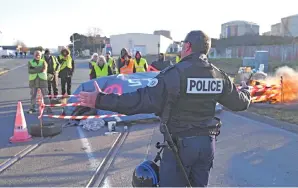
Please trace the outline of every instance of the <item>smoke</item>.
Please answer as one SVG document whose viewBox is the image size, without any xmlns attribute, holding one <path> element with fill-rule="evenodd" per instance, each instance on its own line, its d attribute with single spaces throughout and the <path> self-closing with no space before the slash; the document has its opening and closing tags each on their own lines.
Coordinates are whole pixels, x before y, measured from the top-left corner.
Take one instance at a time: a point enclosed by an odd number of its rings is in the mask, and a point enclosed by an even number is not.
<svg viewBox="0 0 298 188">
<path fill-rule="evenodd" d="M 271 76 L 267 76 L 265 80 L 265 83 L 268 85 L 276 85 L 281 83 L 281 76 L 283 79 L 283 81 L 288 81 L 292 82 L 292 81 L 296 82 L 294 80 L 298 81 L 298 72 L 291 68 L 287 66 L 283 66 L 283 67 L 278 68 L 275 73 L 275 74 Z"/>
<path fill-rule="evenodd" d="M 298 72 L 291 68 L 287 66 L 285 66 L 283 67 L 278 68 L 274 76 L 269 76 L 265 79 L 265 83 L 268 85 L 273 85 L 277 86 L 278 85 L 280 86 L 282 82 L 282 89 L 284 97 L 285 102 L 290 102 L 297 101 L 298 99 Z M 282 76 L 282 81 L 281 79 Z"/>
<path fill-rule="evenodd" d="M 296 79 L 294 78 L 298 79 L 298 72 L 291 68 L 287 66 L 282 67 L 278 68 L 275 75 L 280 78 L 281 76 L 286 79 Z"/>
</svg>

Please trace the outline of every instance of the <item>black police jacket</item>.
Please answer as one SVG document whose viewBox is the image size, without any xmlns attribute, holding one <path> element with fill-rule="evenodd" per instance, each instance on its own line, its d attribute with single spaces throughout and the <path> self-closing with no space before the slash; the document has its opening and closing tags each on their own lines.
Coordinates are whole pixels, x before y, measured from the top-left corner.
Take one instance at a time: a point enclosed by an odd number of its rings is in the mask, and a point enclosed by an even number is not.
<svg viewBox="0 0 298 188">
<path fill-rule="evenodd" d="M 181 60 L 181 62 L 165 69 L 155 78 L 151 80 L 145 88 L 141 88 L 134 92 L 120 95 L 116 94 L 110 94 L 100 93 L 97 98 L 96 105 L 97 109 L 107 110 L 129 115 L 144 113 L 154 113 L 160 116 L 163 112 L 165 101 L 172 103 L 172 112 L 171 119 L 168 123 L 169 128 L 171 133 L 180 132 L 193 129 L 203 124 L 200 123 L 212 119 L 215 114 L 215 109 L 216 101 L 233 111 L 242 111 L 247 109 L 250 103 L 250 94 L 246 91 L 237 91 L 237 89 L 226 74 L 218 69 L 200 56 L 201 55 L 192 54 Z"/>
</svg>

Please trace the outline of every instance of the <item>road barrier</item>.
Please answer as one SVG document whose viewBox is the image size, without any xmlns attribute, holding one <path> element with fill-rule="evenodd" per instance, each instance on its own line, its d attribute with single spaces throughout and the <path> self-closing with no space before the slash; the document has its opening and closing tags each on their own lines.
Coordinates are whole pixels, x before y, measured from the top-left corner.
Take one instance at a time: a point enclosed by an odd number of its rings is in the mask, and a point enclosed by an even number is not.
<svg viewBox="0 0 298 188">
<path fill-rule="evenodd" d="M 112 117 L 122 117 L 127 115 L 119 114 L 112 114 L 110 115 L 95 115 L 91 116 L 93 115 L 87 116 L 71 116 L 55 115 L 43 115 L 43 117 L 46 117 L 58 119 L 65 119 L 78 120 L 95 119 L 111 118 Z"/>
<path fill-rule="evenodd" d="M 70 107 L 81 106 L 79 102 L 78 103 L 60 104 L 44 104 L 43 98 L 41 94 L 41 92 L 39 92 L 40 100 L 39 98 L 39 103 L 40 107 L 39 108 L 40 113 L 38 119 L 40 119 L 43 117 L 53 118 L 58 119 L 63 119 L 78 120 L 95 119 L 99 119 L 117 117 L 122 117 L 127 115 L 119 114 L 99 115 L 78 116 L 74 116 L 56 115 L 45 115 L 43 114 L 45 106 L 46 107 Z M 67 95 L 69 96 L 73 97 L 77 97 L 80 95 Z M 58 96 L 65 97 L 66 95 L 55 95 Z M 46 96 L 50 96 L 52 95 L 48 95 Z"/>
</svg>

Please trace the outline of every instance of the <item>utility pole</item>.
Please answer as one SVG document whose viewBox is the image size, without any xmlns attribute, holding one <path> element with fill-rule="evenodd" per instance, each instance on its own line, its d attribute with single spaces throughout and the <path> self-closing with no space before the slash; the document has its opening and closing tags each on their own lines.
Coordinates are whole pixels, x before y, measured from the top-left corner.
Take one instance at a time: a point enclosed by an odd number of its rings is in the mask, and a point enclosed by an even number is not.
<svg viewBox="0 0 298 188">
<path fill-rule="evenodd" d="M 72 49 L 73 53 L 73 59 L 75 59 L 75 45 L 74 34 L 72 35 L 73 45 L 73 51 Z"/>
<path fill-rule="evenodd" d="M 73 59 L 75 59 L 75 42 L 80 41 L 80 39 L 75 40 L 74 37 L 74 33 L 72 36 L 73 44 L 72 42 L 73 46 L 72 52 L 73 54 Z"/>
<path fill-rule="evenodd" d="M 0 29 L 0 39 L 3 39 L 2 38 L 2 31 Z M 1 46 L 1 40 L 0 41 L 0 48 Z"/>
</svg>

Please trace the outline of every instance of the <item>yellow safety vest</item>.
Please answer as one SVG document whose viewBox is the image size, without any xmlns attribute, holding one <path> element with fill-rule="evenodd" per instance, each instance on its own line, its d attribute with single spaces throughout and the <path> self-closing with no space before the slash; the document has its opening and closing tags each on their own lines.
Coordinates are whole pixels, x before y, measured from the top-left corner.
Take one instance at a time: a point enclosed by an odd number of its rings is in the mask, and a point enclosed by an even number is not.
<svg viewBox="0 0 298 188">
<path fill-rule="evenodd" d="M 108 59 L 107 63 L 111 68 L 113 68 L 113 62 L 114 64 L 113 58 L 109 58 L 109 61 Z"/>
<path fill-rule="evenodd" d="M 96 64 L 93 65 L 96 75 L 97 79 L 99 77 L 108 76 L 108 64 L 105 63 L 103 67 L 104 68 L 101 68 Z"/>
<path fill-rule="evenodd" d="M 70 69 L 72 69 L 72 59 L 70 55 L 66 57 L 65 57 L 61 55 L 58 57 L 62 60 L 64 60 L 60 68 L 60 71 L 66 68 L 67 67 Z"/>
<path fill-rule="evenodd" d="M 29 81 L 35 80 L 37 77 L 37 76 L 42 80 L 47 80 L 47 70 L 43 70 L 45 71 L 41 73 L 29 74 Z M 43 66 L 45 61 L 41 59 L 37 65 L 36 61 L 32 60 L 31 59 L 30 63 L 32 67 L 36 67 Z"/>
<path fill-rule="evenodd" d="M 145 67 L 145 66 L 147 63 L 146 59 L 142 58 L 141 58 L 138 64 L 135 58 L 134 61 L 136 72 L 146 72 Z"/>
<path fill-rule="evenodd" d="M 180 57 L 178 56 L 176 56 L 176 62 L 177 64 L 180 60 Z"/>
<path fill-rule="evenodd" d="M 93 68 L 94 66 L 95 64 L 96 66 L 96 62 L 95 61 L 91 61 L 90 63 Z M 89 71 L 89 74 L 91 74 L 92 70 L 91 68 Z"/>
</svg>

